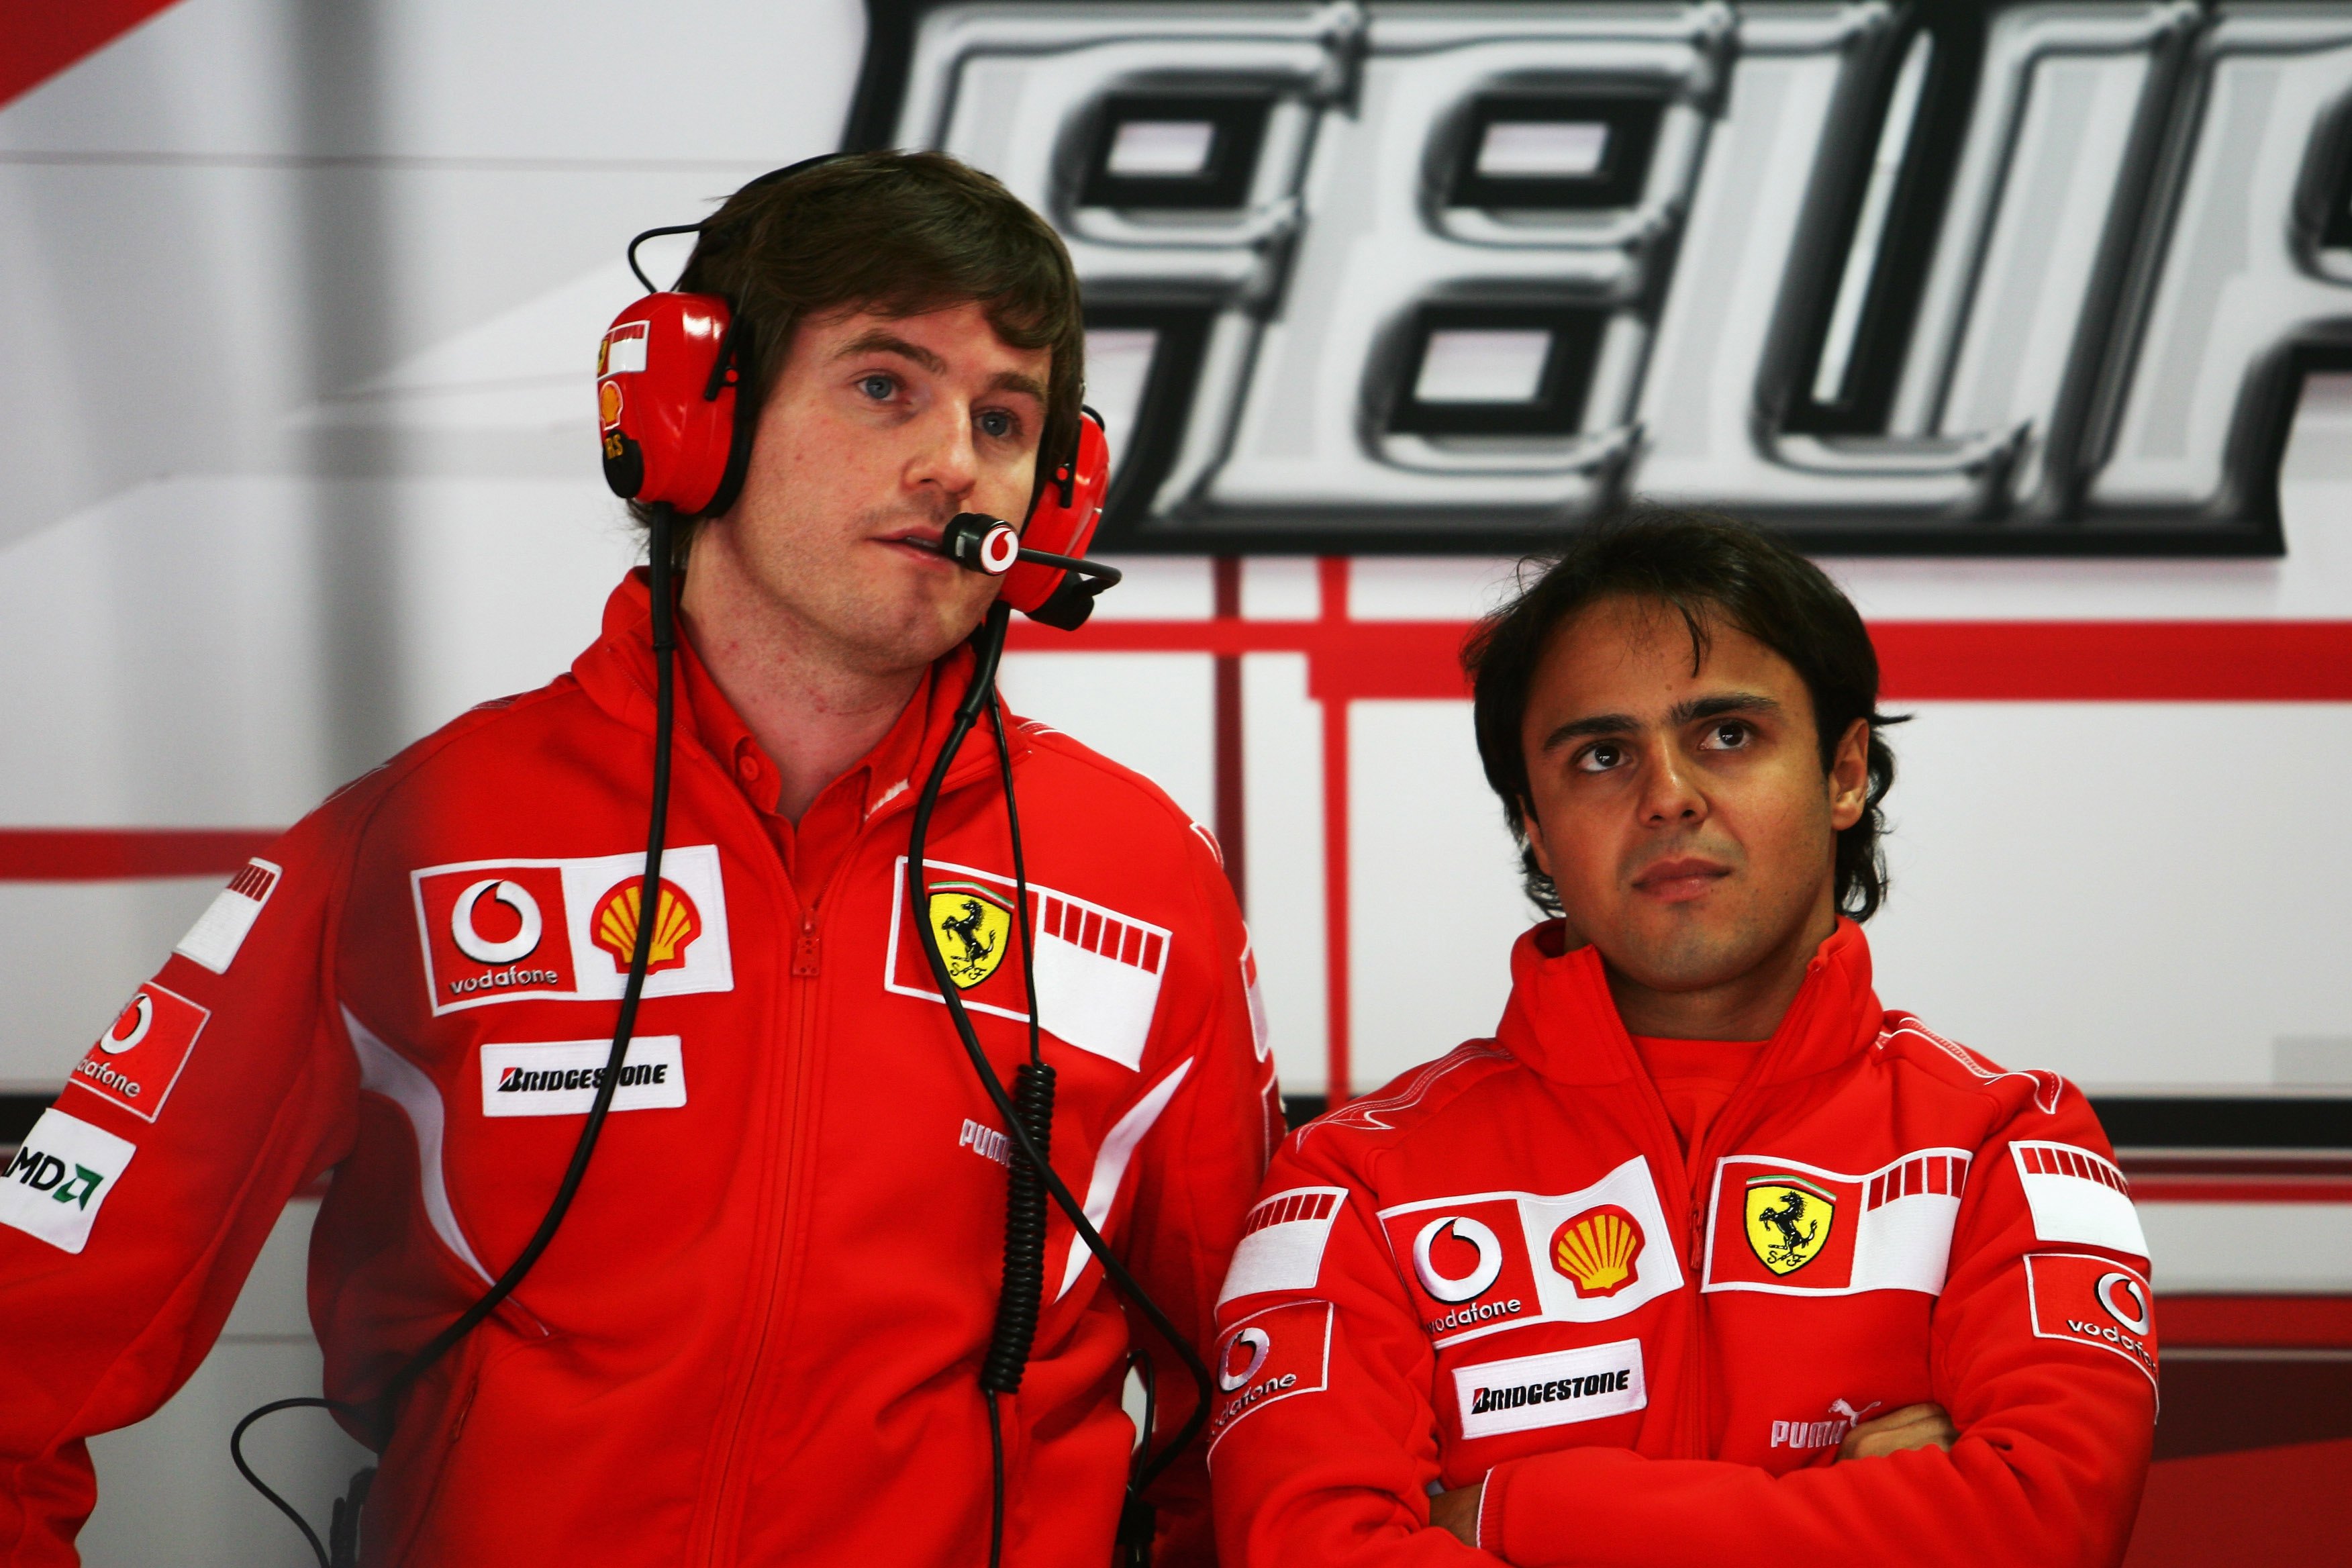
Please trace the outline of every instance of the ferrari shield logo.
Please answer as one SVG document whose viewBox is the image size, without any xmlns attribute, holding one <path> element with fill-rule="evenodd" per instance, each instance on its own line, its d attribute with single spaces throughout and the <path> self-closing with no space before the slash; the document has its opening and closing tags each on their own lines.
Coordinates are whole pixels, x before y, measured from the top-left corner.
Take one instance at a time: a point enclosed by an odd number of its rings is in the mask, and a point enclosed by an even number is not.
<svg viewBox="0 0 2352 1568">
<path fill-rule="evenodd" d="M 1822 1188 L 1791 1176 L 1772 1176 L 1751 1181 L 1746 1188 L 1745 1216 L 1748 1241 L 1758 1258 L 1775 1275 L 1786 1276 L 1804 1267 L 1821 1253 L 1830 1236 L 1837 1205 Z"/>
<path fill-rule="evenodd" d="M 1013 927 L 1012 909 L 992 890 L 972 882 L 933 883 L 929 902 L 929 921 L 945 960 L 949 976 L 960 990 L 968 990 L 986 980 L 997 968 L 1003 956 Z"/>
</svg>

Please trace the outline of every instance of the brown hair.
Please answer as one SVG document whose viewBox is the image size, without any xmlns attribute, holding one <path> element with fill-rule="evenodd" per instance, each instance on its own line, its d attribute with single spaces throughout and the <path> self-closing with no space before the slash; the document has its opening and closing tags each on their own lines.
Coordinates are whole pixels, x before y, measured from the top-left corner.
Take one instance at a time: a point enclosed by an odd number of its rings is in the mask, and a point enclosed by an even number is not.
<svg viewBox="0 0 2352 1568">
<path fill-rule="evenodd" d="M 999 337 L 1011 347 L 1051 351 L 1047 404 L 1039 452 L 1039 479 L 1075 445 L 1084 381 L 1084 329 L 1076 276 L 1059 236 L 996 179 L 943 153 L 887 151 L 843 155 L 742 186 L 705 224 L 677 289 L 724 296 L 734 315 L 750 400 L 738 428 L 748 432 L 783 364 L 797 324 L 805 316 L 848 309 L 903 317 L 976 300 Z M 691 521 L 680 526 L 681 552 L 692 536 Z"/>
<path fill-rule="evenodd" d="M 1557 554 L 1526 562 L 1517 595 L 1477 626 L 1462 656 L 1474 689 L 1474 725 L 1485 771 L 1520 848 L 1528 898 L 1550 914 L 1563 913 L 1557 890 L 1528 848 L 1523 816 L 1530 788 L 1520 731 L 1534 675 L 1553 630 L 1587 605 L 1612 596 L 1648 600 L 1677 611 L 1690 635 L 1695 662 L 1703 660 L 1712 628 L 1720 623 L 1741 630 L 1788 660 L 1803 680 L 1812 702 L 1822 765 L 1830 767 L 1840 738 L 1857 718 L 1868 721 L 1865 808 L 1856 823 L 1835 835 L 1834 867 L 1836 907 L 1858 921 L 1869 920 L 1885 898 L 1889 880 L 1879 839 L 1886 827 L 1882 804 L 1895 778 L 1895 760 L 1882 730 L 1903 720 L 1876 711 L 1880 668 L 1865 626 L 1856 608 L 1817 566 L 1777 537 L 1729 517 L 1643 506 L 1633 508 L 1581 533 Z"/>
</svg>

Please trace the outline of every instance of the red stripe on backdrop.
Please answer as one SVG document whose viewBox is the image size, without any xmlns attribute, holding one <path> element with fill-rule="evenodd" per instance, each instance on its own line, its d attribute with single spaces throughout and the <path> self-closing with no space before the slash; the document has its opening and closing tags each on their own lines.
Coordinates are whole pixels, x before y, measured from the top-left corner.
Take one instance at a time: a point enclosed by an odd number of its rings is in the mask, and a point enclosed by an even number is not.
<svg viewBox="0 0 2352 1568">
<path fill-rule="evenodd" d="M 280 837 L 280 829 L 69 829 L 0 828 L 0 882 L 84 882 L 230 875 Z"/>
<path fill-rule="evenodd" d="M 60 72 L 167 7 L 171 0 L 0 0 L 0 104 L 5 104 Z"/>
<path fill-rule="evenodd" d="M 2160 1176 L 2133 1180 L 2130 1196 L 2140 1202 L 2221 1204 L 2324 1204 L 2352 1205 L 2352 1178 L 2323 1176 L 2293 1178 Z"/>
<path fill-rule="evenodd" d="M 1887 700 L 2078 701 L 2352 701 L 2352 622 L 1891 622 L 1872 626 Z M 1096 621 L 1073 635 L 1018 625 L 1010 646 L 1024 652 L 1193 652 L 1222 656 L 1265 652 L 1306 653 L 1314 696 L 1349 700 L 1458 700 L 1467 695 L 1458 664 L 1466 622 L 1342 620 L 1328 616 L 1315 621 Z"/>
<path fill-rule="evenodd" d="M 2171 1295 L 2159 1293 L 2158 1309 L 2163 1348 L 2211 1347 L 2280 1349 L 2352 1349 L 2352 1296 L 2231 1296 Z"/>
<path fill-rule="evenodd" d="M 1882 663 L 1882 683 L 1889 699 L 1915 700 L 2263 701 L 2352 701 L 2352 622 L 2260 622 L 1876 623 L 1870 629 Z"/>
</svg>

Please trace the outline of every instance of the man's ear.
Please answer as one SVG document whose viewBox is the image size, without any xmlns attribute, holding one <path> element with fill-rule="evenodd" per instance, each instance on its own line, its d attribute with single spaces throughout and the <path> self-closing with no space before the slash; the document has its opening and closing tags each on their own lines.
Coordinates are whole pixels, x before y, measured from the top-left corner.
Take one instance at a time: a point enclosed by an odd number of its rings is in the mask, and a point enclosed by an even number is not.
<svg viewBox="0 0 2352 1568">
<path fill-rule="evenodd" d="M 1839 832 L 1856 825 L 1867 805 L 1868 774 L 1868 750 L 1871 728 L 1867 719 L 1856 719 L 1848 726 L 1832 754 L 1827 778 L 1833 828 Z"/>
<path fill-rule="evenodd" d="M 1553 877 L 1539 820 L 1523 797 L 1519 806 L 1520 820 L 1528 846 L 1534 858 L 1538 869 L 1548 878 Z"/>
</svg>

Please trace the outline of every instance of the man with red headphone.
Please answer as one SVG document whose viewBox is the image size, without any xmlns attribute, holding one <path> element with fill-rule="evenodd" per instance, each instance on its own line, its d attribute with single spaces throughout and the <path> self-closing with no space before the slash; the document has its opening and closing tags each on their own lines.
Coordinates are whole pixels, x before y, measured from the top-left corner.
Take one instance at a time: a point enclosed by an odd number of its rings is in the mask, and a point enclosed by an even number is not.
<svg viewBox="0 0 2352 1568">
<path fill-rule="evenodd" d="M 1139 1455 L 1120 1394 L 1134 1351 L 1164 1440 L 1197 1413 L 1190 1360 L 1281 1121 L 1248 944 L 1212 838 L 1150 783 L 992 700 L 1004 600 L 1052 624 L 1075 625 L 1104 573 L 1074 569 L 1099 509 L 1106 451 L 1080 406 L 1083 341 L 1075 276 L 1053 231 L 987 176 L 931 153 L 841 156 L 752 183 L 704 226 L 680 289 L 625 310 L 599 352 L 606 473 L 652 525 L 658 560 L 612 595 L 601 638 L 549 687 L 477 709 L 341 791 L 238 876 L 87 1057 L 0 1188 L 0 1564 L 66 1564 L 94 1494 L 83 1438 L 153 1411 L 201 1363 L 286 1200 L 331 1173 L 311 1249 L 310 1304 L 338 1417 L 383 1453 L 357 1549 L 368 1564 L 1013 1563 L 1098 1566 L 1151 1510 L 1121 1499 Z M 1208 1558 L 1198 1447 L 1150 1487 L 1164 1563 Z M 1069 1204 L 1020 1221 L 1023 1172 L 1050 1133 L 1050 1187 Z M 1014 1066 L 1051 1085 L 1042 1115 L 1006 1125 Z M 975 1381 L 1005 1339 L 999 1297 L 1018 1306 L 1009 1383 Z M 1023 561 L 994 519 L 1028 519 Z"/>
</svg>

